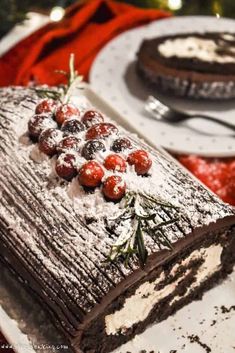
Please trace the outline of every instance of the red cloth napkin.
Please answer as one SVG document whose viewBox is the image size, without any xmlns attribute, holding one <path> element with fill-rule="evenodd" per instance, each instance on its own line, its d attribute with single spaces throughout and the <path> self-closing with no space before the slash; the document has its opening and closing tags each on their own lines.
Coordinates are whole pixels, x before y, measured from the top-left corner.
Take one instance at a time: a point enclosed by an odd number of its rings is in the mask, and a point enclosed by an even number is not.
<svg viewBox="0 0 235 353">
<path fill-rule="evenodd" d="M 235 159 L 233 158 L 222 159 L 212 158 L 204 158 L 196 156 L 191 155 L 189 156 L 182 156 L 178 157 L 179 161 L 188 169 L 209 188 L 219 196 L 222 200 L 235 206 Z"/>
<path fill-rule="evenodd" d="M 166 17 L 170 15 L 169 13 L 154 9 L 145 10 L 125 4 L 107 0 L 91 0 L 84 6 L 77 4 L 69 8 L 64 19 L 58 23 L 51 23 L 38 30 L 15 46 L 0 59 L 0 86 L 15 85 L 27 85 L 31 79 L 40 84 L 46 84 L 53 85 L 63 82 L 63 76 L 53 74 L 54 70 L 58 69 L 67 70 L 69 54 L 75 52 L 77 69 L 87 79 L 89 69 L 98 51 L 111 39 L 123 31 L 150 21 Z"/>
</svg>

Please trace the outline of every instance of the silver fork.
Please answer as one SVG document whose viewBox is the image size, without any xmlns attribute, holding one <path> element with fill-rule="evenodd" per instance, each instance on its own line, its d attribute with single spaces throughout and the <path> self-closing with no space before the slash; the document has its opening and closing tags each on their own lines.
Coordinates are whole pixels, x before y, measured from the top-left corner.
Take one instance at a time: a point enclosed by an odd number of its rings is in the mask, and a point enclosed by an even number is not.
<svg viewBox="0 0 235 353">
<path fill-rule="evenodd" d="M 221 120 L 214 117 L 208 116 L 200 113 L 194 114 L 187 113 L 183 111 L 177 110 L 167 106 L 156 98 L 152 96 L 149 96 L 145 104 L 145 109 L 149 114 L 150 112 L 151 116 L 157 120 L 167 121 L 168 122 L 175 123 L 179 123 L 187 120 L 193 118 L 202 118 L 209 121 L 215 122 L 234 131 L 235 131 L 235 125 L 228 122 L 222 121 Z"/>
</svg>

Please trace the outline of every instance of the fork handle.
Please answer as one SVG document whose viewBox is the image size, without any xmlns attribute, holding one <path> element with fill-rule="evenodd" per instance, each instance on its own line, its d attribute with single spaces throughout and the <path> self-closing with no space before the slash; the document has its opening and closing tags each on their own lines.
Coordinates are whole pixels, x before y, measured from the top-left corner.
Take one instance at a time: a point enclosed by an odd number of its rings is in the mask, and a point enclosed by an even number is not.
<svg viewBox="0 0 235 353">
<path fill-rule="evenodd" d="M 200 119 L 200 117 L 210 121 L 215 122 L 221 125 L 222 126 L 229 128 L 234 131 L 235 131 L 235 125 L 225 121 L 221 121 L 221 120 L 214 117 L 209 116 L 201 114 L 192 114 L 194 115 L 190 115 L 189 118 L 194 118 L 199 117 Z"/>
</svg>

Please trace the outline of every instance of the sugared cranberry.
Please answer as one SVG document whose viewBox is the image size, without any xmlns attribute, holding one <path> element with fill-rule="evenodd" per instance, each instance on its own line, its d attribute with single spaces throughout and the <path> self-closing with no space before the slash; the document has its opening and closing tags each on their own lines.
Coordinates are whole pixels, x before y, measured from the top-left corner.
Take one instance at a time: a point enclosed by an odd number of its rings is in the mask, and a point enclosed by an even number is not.
<svg viewBox="0 0 235 353">
<path fill-rule="evenodd" d="M 57 174 L 62 178 L 67 180 L 71 180 L 72 178 L 76 176 L 77 172 L 76 165 L 75 167 L 76 162 L 76 158 L 74 154 L 70 153 L 63 153 L 57 158 L 55 169 Z"/>
<path fill-rule="evenodd" d="M 114 152 L 118 153 L 124 151 L 126 149 L 130 149 L 132 148 L 132 144 L 131 144 L 130 140 L 129 140 L 126 138 L 119 138 L 115 140 L 112 145 L 111 148 Z"/>
<path fill-rule="evenodd" d="M 60 142 L 57 147 L 57 152 L 60 153 L 72 151 L 74 151 L 78 152 L 79 150 L 79 145 L 81 141 L 80 139 L 75 136 L 65 136 Z"/>
<path fill-rule="evenodd" d="M 105 181 L 103 185 L 102 190 L 104 194 L 107 199 L 113 201 L 117 201 L 121 199 L 125 194 L 126 189 L 126 185 L 122 178 L 119 176 L 113 176 L 115 175 L 108 177 Z"/>
<path fill-rule="evenodd" d="M 145 175 L 149 170 L 151 168 L 152 162 L 147 152 L 143 150 L 137 150 L 131 153 L 130 153 L 127 160 L 130 165 L 134 165 L 135 170 L 138 175 Z"/>
<path fill-rule="evenodd" d="M 80 132 L 85 130 L 85 128 L 84 124 L 79 121 L 80 120 L 74 119 L 68 119 L 70 120 L 66 120 L 62 125 L 61 129 L 64 133 L 65 135 L 69 135 L 76 134 L 80 133 Z"/>
<path fill-rule="evenodd" d="M 48 99 L 44 99 L 37 105 L 35 110 L 36 114 L 49 113 L 54 113 L 55 110 L 57 106 L 57 102 L 54 100 L 50 98 L 46 98 Z"/>
<path fill-rule="evenodd" d="M 45 115 L 35 115 L 29 120 L 28 125 L 28 131 L 30 136 L 33 140 L 37 140 L 42 131 L 49 128 L 56 128 L 57 126 L 56 122 L 50 117 Z"/>
<path fill-rule="evenodd" d="M 103 138 L 110 136 L 110 135 L 118 132 L 118 131 L 117 127 L 110 123 L 99 123 L 101 124 L 97 124 L 89 128 L 86 134 L 86 140 L 89 140 Z"/>
<path fill-rule="evenodd" d="M 42 132 L 39 137 L 39 144 L 38 146 L 40 151 L 50 156 L 52 156 L 56 153 L 56 149 L 59 142 L 60 142 L 62 138 L 62 134 L 60 130 L 53 128 L 49 128 L 51 129 L 47 129 Z"/>
<path fill-rule="evenodd" d="M 85 125 L 88 128 L 96 124 L 102 123 L 104 121 L 104 117 L 103 116 L 100 112 L 93 110 L 88 110 L 90 111 L 86 111 L 81 120 Z"/>
<path fill-rule="evenodd" d="M 89 187 L 94 187 L 99 186 L 104 175 L 104 173 L 103 169 L 100 165 L 100 164 L 95 161 L 89 161 L 83 165 L 79 171 L 79 181 L 82 186 Z"/>
<path fill-rule="evenodd" d="M 95 158 L 95 154 L 100 151 L 104 151 L 106 150 L 105 146 L 101 141 L 97 140 L 89 140 L 91 141 L 87 141 L 83 147 L 81 154 L 85 159 L 90 160 Z"/>
<path fill-rule="evenodd" d="M 104 165 L 107 170 L 109 170 L 121 172 L 125 172 L 126 170 L 126 162 L 124 158 L 116 154 L 111 154 L 107 156 L 104 162 Z"/>
<path fill-rule="evenodd" d="M 79 117 L 80 113 L 79 109 L 74 106 L 75 105 L 69 104 L 64 104 L 62 105 L 61 105 L 57 108 L 55 114 L 56 120 L 61 126 L 64 122 L 64 121 L 73 117 Z"/>
</svg>

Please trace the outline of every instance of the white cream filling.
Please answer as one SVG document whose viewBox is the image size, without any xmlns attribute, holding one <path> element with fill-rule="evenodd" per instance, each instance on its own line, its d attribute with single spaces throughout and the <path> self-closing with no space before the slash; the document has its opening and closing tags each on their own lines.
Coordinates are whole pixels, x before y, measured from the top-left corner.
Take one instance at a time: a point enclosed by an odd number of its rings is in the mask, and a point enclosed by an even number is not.
<svg viewBox="0 0 235 353">
<path fill-rule="evenodd" d="M 154 282 L 146 282 L 141 285 L 132 296 L 126 299 L 122 308 L 107 316 L 105 318 L 106 331 L 107 335 L 114 335 L 126 330 L 126 329 L 131 327 L 135 324 L 146 319 L 154 306 L 162 299 L 166 297 L 174 291 L 178 284 L 190 271 L 188 268 L 176 281 L 159 290 L 155 290 L 156 285 L 166 278 L 163 272 Z M 191 260 L 203 258 L 204 262 L 198 270 L 195 281 L 187 291 L 185 296 L 194 288 L 201 284 L 206 278 L 210 276 L 219 269 L 221 262 L 221 254 L 223 249 L 221 245 L 213 245 L 206 249 L 204 248 L 193 251 L 190 256 L 180 263 L 175 265 L 171 270 L 171 274 L 175 274 L 180 265 L 186 266 Z M 173 299 L 172 304 L 183 297 L 177 296 Z"/>
<path fill-rule="evenodd" d="M 201 60 L 201 61 L 223 63 L 234 63 L 234 56 L 229 54 L 225 55 L 220 55 L 217 51 L 219 47 L 213 40 L 206 39 L 194 37 L 183 38 L 169 39 L 159 45 L 158 49 L 162 56 L 167 57 L 167 58 L 171 57 L 176 56 L 180 58 L 197 58 Z M 235 48 L 230 47 L 229 50 L 235 54 Z"/>
</svg>

